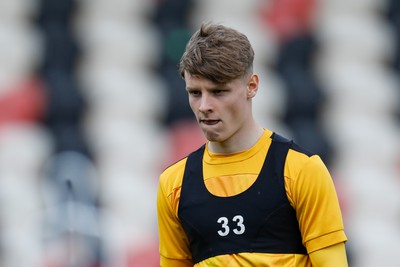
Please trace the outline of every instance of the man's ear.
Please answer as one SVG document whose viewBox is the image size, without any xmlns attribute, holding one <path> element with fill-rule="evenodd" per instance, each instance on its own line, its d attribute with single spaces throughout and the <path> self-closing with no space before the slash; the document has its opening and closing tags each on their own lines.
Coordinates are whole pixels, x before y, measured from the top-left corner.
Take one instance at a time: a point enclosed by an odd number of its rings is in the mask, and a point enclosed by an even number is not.
<svg viewBox="0 0 400 267">
<path fill-rule="evenodd" d="M 258 89 L 259 79 L 258 75 L 253 73 L 249 78 L 247 84 L 247 97 L 249 98 L 253 98 L 257 93 Z"/>
</svg>

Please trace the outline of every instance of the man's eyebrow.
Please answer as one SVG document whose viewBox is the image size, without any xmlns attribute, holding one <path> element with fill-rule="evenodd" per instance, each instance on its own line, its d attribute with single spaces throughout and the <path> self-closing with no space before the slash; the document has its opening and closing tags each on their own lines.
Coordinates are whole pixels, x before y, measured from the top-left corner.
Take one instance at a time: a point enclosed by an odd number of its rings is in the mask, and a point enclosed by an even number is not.
<svg viewBox="0 0 400 267">
<path fill-rule="evenodd" d="M 220 89 L 224 90 L 229 88 L 228 84 L 226 83 L 215 83 L 205 89 L 209 91 L 216 90 L 222 90 Z M 186 91 L 190 91 L 201 90 L 201 89 L 194 87 L 185 87 Z"/>
</svg>

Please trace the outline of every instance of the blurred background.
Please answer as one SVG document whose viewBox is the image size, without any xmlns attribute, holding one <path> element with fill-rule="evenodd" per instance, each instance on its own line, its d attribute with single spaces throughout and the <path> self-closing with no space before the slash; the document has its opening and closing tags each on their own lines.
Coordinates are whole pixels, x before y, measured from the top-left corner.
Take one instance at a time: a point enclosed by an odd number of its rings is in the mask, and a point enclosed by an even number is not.
<svg viewBox="0 0 400 267">
<path fill-rule="evenodd" d="M 330 170 L 338 191 L 349 241 L 347 246 L 350 267 L 399 267 L 400 246 L 400 1 L 396 0 L 218 0 L 0 0 L 0 267 L 159 267 L 155 198 L 159 174 L 164 168 L 204 142 L 189 108 L 183 82 L 177 71 L 177 64 L 188 39 L 203 21 L 212 21 L 236 28 L 248 36 L 256 52 L 255 71 L 262 77 L 259 93 L 255 100 L 255 116 L 265 127 L 292 138 L 300 144 L 320 154 Z"/>
</svg>

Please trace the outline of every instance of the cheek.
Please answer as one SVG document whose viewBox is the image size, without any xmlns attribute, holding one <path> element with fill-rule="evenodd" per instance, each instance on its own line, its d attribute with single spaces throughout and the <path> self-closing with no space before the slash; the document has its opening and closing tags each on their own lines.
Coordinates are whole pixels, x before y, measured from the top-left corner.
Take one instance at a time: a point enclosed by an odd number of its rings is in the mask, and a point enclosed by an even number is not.
<svg viewBox="0 0 400 267">
<path fill-rule="evenodd" d="M 197 111 L 196 105 L 196 101 L 193 100 L 189 98 L 189 105 L 191 109 L 193 112 L 194 113 L 196 114 L 196 109 Z"/>
<path fill-rule="evenodd" d="M 242 121 L 247 119 L 248 110 L 248 106 L 245 104 L 243 100 L 238 100 L 237 102 L 230 106 L 229 111 L 231 117 L 233 121 L 240 124 Z"/>
<path fill-rule="evenodd" d="M 236 105 L 237 106 L 232 107 L 231 111 L 232 117 L 236 119 L 240 119 L 243 115 L 243 109 L 240 107 Z"/>
<path fill-rule="evenodd" d="M 230 106 L 226 109 L 229 109 L 231 113 L 234 113 L 236 115 L 240 115 L 246 108 L 246 104 L 243 98 L 238 97 L 234 99 L 233 99 L 228 106 Z"/>
</svg>

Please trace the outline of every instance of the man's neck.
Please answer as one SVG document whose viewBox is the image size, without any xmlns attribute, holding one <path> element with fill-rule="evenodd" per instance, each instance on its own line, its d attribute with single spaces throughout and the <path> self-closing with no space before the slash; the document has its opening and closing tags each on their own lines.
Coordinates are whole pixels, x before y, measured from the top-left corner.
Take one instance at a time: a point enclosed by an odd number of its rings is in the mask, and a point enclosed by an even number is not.
<svg viewBox="0 0 400 267">
<path fill-rule="evenodd" d="M 209 151 L 213 153 L 224 154 L 230 154 L 238 152 L 247 150 L 254 146 L 261 137 L 264 132 L 264 128 L 256 124 L 252 128 L 248 128 L 245 132 L 241 133 L 237 133 L 236 135 L 229 139 L 222 142 L 208 142 L 208 147 Z"/>
</svg>

